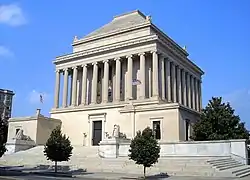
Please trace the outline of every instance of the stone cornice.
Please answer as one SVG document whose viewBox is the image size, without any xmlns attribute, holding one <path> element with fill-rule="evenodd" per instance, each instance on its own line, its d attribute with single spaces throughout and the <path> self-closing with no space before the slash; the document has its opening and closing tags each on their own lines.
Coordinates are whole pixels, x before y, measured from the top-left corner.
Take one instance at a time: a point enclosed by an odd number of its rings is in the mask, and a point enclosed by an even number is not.
<svg viewBox="0 0 250 180">
<path fill-rule="evenodd" d="M 142 23 L 137 25 L 124 28 L 111 32 L 106 33 L 99 35 L 92 36 L 90 37 L 86 37 L 82 39 L 76 41 L 71 45 L 73 46 L 80 45 L 78 44 L 86 43 L 90 41 L 98 40 L 99 39 L 108 37 L 113 36 L 117 34 L 120 34 L 126 32 L 131 31 L 142 28 L 150 26 L 152 24 L 149 22 L 144 22 L 146 23 Z"/>
<path fill-rule="evenodd" d="M 134 39 L 121 42 L 116 43 L 106 46 L 102 46 L 100 47 L 87 50 L 81 51 L 74 53 L 61 56 L 57 57 L 55 61 L 52 62 L 56 64 L 57 64 L 64 61 L 71 60 L 77 58 L 83 57 L 84 56 L 93 54 L 115 49 L 132 45 L 140 44 L 143 43 L 157 40 L 157 35 L 149 35 L 151 36 L 146 36 Z"/>
<path fill-rule="evenodd" d="M 159 37 L 159 35 L 163 36 L 163 37 L 171 46 L 175 48 L 175 51 L 181 55 L 182 56 L 187 57 L 189 54 L 175 42 L 162 31 L 156 26 L 155 25 L 151 23 L 151 27 L 155 30 L 158 35 Z"/>
<path fill-rule="evenodd" d="M 168 51 L 170 51 L 174 56 L 179 57 L 176 59 L 181 59 L 183 64 L 184 64 L 188 65 L 183 67 L 187 68 L 185 67 L 189 66 L 187 67 L 192 67 L 194 70 L 198 72 L 202 75 L 205 73 L 195 64 L 185 56 L 182 56 L 175 47 L 168 42 L 169 41 L 164 40 L 164 38 L 160 37 L 158 37 L 158 42 L 159 42 L 165 47 L 167 47 Z M 160 51 L 162 51 L 162 53 L 167 54 L 165 49 Z"/>
</svg>

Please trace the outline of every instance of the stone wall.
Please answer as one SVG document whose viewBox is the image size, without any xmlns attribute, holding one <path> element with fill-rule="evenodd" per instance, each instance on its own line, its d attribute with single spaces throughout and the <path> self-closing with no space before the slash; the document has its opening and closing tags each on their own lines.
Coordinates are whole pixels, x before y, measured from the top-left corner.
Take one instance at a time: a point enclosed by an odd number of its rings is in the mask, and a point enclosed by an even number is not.
<svg viewBox="0 0 250 180">
<path fill-rule="evenodd" d="M 196 141 L 174 142 L 159 142 L 161 148 L 160 155 L 162 157 L 206 157 L 210 158 L 211 157 L 230 157 L 245 164 L 247 164 L 248 155 L 247 151 L 246 140 L 239 139 L 241 140 L 231 140 L 209 141 Z M 123 140 L 114 138 L 112 139 L 106 139 L 100 143 L 99 151 L 99 155 L 104 158 L 111 158 L 124 157 L 128 156 L 129 152 L 130 144 L 130 140 Z"/>
</svg>

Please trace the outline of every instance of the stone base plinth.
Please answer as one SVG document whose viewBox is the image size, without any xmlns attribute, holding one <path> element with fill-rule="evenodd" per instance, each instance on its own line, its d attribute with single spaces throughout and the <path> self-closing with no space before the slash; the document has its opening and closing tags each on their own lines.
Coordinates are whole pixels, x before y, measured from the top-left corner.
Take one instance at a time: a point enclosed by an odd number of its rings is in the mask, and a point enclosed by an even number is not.
<svg viewBox="0 0 250 180">
<path fill-rule="evenodd" d="M 35 147 L 35 142 L 33 141 L 22 140 L 16 139 L 11 139 L 13 140 L 8 140 L 6 144 L 6 149 L 8 150 L 4 153 L 7 154 L 11 154 L 16 152 L 25 150 L 29 149 L 33 147 Z"/>
</svg>

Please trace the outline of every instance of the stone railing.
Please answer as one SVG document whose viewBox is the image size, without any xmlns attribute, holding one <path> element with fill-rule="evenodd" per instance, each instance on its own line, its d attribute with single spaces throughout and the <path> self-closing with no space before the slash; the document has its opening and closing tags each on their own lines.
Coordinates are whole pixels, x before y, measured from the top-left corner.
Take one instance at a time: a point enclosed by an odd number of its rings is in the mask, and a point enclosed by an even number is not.
<svg viewBox="0 0 250 180">
<path fill-rule="evenodd" d="M 245 164 L 247 164 L 248 155 L 247 151 L 246 140 L 242 139 L 237 140 L 231 140 L 209 141 L 196 141 L 174 142 L 159 142 L 161 148 L 160 155 L 162 157 L 230 157 Z M 111 158 L 124 157 L 128 156 L 129 152 L 130 144 L 130 140 L 115 138 L 111 138 L 100 142 L 100 145 L 99 149 L 102 154 L 102 158 Z"/>
</svg>

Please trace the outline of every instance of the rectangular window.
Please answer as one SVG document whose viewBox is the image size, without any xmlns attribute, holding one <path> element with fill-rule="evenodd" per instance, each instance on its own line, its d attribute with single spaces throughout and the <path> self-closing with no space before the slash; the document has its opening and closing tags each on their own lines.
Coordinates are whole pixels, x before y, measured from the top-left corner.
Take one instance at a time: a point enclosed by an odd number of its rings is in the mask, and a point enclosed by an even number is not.
<svg viewBox="0 0 250 180">
<path fill-rule="evenodd" d="M 160 121 L 153 121 L 153 135 L 155 139 L 160 140 L 161 138 L 161 130 Z"/>
</svg>

